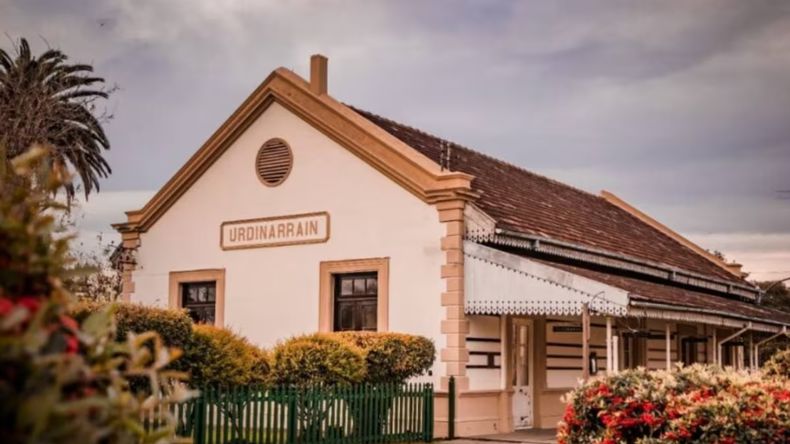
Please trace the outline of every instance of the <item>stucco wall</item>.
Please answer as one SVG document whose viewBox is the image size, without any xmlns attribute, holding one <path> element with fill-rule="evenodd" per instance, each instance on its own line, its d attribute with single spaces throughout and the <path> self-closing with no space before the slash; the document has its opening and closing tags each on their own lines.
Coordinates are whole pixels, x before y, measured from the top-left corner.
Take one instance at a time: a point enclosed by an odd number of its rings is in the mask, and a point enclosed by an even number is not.
<svg viewBox="0 0 790 444">
<path fill-rule="evenodd" d="M 466 342 L 471 355 L 469 365 L 487 365 L 487 356 L 471 354 L 477 352 L 487 352 L 502 353 L 500 317 L 496 316 L 469 316 L 470 326 L 470 332 Z M 502 388 L 501 368 L 468 368 L 467 372 L 470 379 L 470 390 L 497 390 Z M 503 367 L 504 363 L 501 354 L 495 357 L 495 365 Z"/>
<path fill-rule="evenodd" d="M 290 335 L 316 331 L 318 327 L 319 261 L 382 257 L 390 257 L 389 330 L 423 334 L 435 340 L 438 349 L 445 345 L 440 332 L 440 320 L 444 317 L 439 298 L 444 287 L 439 275 L 443 258 L 439 241 L 444 232 L 435 208 L 424 203 L 360 159 L 278 104 L 273 104 L 141 238 L 137 270 L 132 274 L 136 286 L 131 300 L 163 306 L 168 304 L 168 272 L 212 268 L 226 268 L 225 324 L 264 347 Z M 331 236 L 328 243 L 225 251 L 219 247 L 220 224 L 225 221 L 312 212 L 325 211 L 331 215 Z M 260 145 L 271 137 L 281 137 L 291 145 L 295 165 L 288 179 L 278 187 L 270 188 L 261 184 L 254 171 L 254 160 Z"/>
</svg>

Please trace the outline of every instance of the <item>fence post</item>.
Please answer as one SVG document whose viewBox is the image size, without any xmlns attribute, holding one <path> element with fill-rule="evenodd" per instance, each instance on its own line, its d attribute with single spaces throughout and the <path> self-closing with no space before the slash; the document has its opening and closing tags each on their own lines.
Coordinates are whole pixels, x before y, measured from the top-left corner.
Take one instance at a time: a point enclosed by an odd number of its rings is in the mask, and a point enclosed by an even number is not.
<svg viewBox="0 0 790 444">
<path fill-rule="evenodd" d="M 431 442 L 433 439 L 433 429 L 434 417 L 433 406 L 434 398 L 433 387 L 431 383 L 425 385 L 423 392 L 424 405 L 423 409 L 424 413 L 424 423 L 423 427 L 424 433 L 424 442 Z"/>
<path fill-rule="evenodd" d="M 456 390 L 455 377 L 450 375 L 448 386 L 448 439 L 452 440 L 455 439 L 455 426 L 456 394 Z"/>
<path fill-rule="evenodd" d="M 195 400 L 193 407 L 194 411 L 192 412 L 193 418 L 193 434 L 194 444 L 205 444 L 206 414 L 205 395 L 202 390 Z"/>
<path fill-rule="evenodd" d="M 287 422 L 287 444 L 295 444 L 297 441 L 297 429 L 298 425 L 297 416 L 297 400 L 296 391 L 291 388 L 286 390 L 288 403 Z"/>
</svg>

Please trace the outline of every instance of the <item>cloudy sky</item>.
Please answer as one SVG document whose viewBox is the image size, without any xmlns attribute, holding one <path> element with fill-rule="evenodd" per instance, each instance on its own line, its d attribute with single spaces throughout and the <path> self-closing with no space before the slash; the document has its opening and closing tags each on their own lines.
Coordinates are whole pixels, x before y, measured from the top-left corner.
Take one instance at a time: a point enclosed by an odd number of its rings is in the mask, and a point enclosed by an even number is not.
<svg viewBox="0 0 790 444">
<path fill-rule="evenodd" d="M 746 1 L 423 1 L 109 0 L 0 0 L 0 45 L 8 49 L 12 39 L 25 35 L 39 51 L 47 45 L 63 50 L 76 61 L 93 63 L 98 74 L 120 88 L 105 105 L 114 117 L 107 127 L 113 148 L 107 156 L 115 172 L 85 206 L 80 221 L 88 237 L 110 230 L 107 224 L 124 220 L 123 211 L 141 206 L 275 67 L 284 66 L 306 76 L 309 54 L 320 52 L 330 57 L 330 93 L 338 99 L 412 125 L 593 192 L 606 188 L 709 249 L 716 249 L 741 262 L 759 280 L 790 276 L 790 1 Z"/>
</svg>

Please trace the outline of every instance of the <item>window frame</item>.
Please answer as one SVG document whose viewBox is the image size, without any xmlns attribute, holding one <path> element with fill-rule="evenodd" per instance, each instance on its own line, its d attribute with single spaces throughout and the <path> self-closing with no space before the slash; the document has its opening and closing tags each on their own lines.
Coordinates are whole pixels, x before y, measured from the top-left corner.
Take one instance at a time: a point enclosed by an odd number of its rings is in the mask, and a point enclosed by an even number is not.
<svg viewBox="0 0 790 444">
<path fill-rule="evenodd" d="M 177 271 L 169 273 L 169 308 L 183 308 L 182 303 L 182 290 L 183 284 L 194 283 L 215 282 L 215 320 L 214 325 L 221 328 L 224 324 L 225 288 L 225 269 L 202 269 L 198 270 Z"/>
<path fill-rule="evenodd" d="M 389 328 L 389 321 L 388 317 L 389 309 L 389 256 L 379 258 L 373 258 L 327 261 L 321 261 L 319 268 L 319 302 L 318 331 L 323 332 L 332 332 L 334 328 L 335 315 L 334 311 L 335 301 L 335 275 L 362 273 L 377 273 L 377 316 L 376 323 L 378 332 L 386 332 Z"/>
</svg>

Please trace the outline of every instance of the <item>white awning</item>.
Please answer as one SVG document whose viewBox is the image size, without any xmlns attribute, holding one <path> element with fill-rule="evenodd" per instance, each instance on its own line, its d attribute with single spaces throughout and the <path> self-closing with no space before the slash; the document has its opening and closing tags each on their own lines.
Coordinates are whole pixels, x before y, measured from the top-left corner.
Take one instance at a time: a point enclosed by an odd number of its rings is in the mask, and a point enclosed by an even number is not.
<svg viewBox="0 0 790 444">
<path fill-rule="evenodd" d="M 470 241 L 464 241 L 465 271 L 465 313 L 470 314 L 566 315 L 581 315 L 583 303 L 589 303 L 590 309 L 595 313 L 624 316 L 628 313 L 628 292 L 536 261 L 481 245 Z"/>
</svg>

